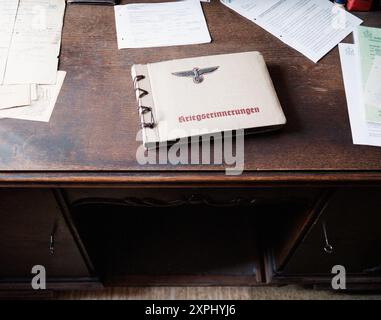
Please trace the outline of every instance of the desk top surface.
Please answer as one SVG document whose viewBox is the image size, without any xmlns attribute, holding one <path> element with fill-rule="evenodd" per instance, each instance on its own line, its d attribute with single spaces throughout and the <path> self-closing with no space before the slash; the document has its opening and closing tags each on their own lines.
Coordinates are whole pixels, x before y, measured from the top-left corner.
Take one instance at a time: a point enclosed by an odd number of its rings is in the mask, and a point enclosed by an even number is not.
<svg viewBox="0 0 381 320">
<path fill-rule="evenodd" d="M 51 171 L 64 173 L 73 172 L 123 172 L 132 174 L 154 172 L 159 174 L 187 172 L 223 172 L 224 165 L 139 165 L 136 160 L 136 151 L 141 142 L 135 140 L 139 124 L 130 70 L 132 64 L 204 55 L 259 50 L 264 56 L 288 121 L 284 130 L 269 134 L 253 135 L 245 137 L 245 171 L 250 172 L 346 172 L 379 173 L 381 169 L 381 148 L 353 145 L 338 52 L 337 47 L 319 62 L 315 64 L 262 29 L 214 0 L 211 4 L 202 4 L 213 42 L 209 44 L 145 49 L 117 49 L 113 7 L 69 5 L 66 13 L 59 70 L 67 71 L 67 77 L 49 124 L 5 119 L 0 120 L 0 173 L 8 177 L 31 171 L 45 173 Z M 364 25 L 381 27 L 381 12 L 357 14 L 365 20 Z"/>
</svg>

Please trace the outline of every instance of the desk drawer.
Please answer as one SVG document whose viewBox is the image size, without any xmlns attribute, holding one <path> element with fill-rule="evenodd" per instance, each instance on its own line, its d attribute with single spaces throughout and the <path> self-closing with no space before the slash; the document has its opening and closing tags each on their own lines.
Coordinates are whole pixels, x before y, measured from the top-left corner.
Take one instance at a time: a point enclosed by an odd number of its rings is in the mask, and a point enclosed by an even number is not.
<svg viewBox="0 0 381 320">
<path fill-rule="evenodd" d="M 65 193 L 78 231 L 95 268 L 105 284 L 148 285 L 156 284 L 183 285 L 188 284 L 211 285 L 255 285 L 264 281 L 260 241 L 260 233 L 264 231 L 257 217 L 269 215 L 275 210 L 280 211 L 285 214 L 303 211 L 312 206 L 320 194 L 319 188 L 290 188 L 257 188 L 235 189 L 192 188 L 164 189 L 66 189 Z"/>
<path fill-rule="evenodd" d="M 55 197 L 52 191 L 47 189 L 40 190 L 0 189 L 0 279 L 17 278 L 31 278 L 31 270 L 34 265 L 43 265 L 46 269 L 47 279 L 61 277 L 85 277 L 89 275 L 86 265 L 66 224 Z"/>
<path fill-rule="evenodd" d="M 253 285 L 262 282 L 262 261 L 258 245 L 256 220 L 253 208 L 249 207 L 245 209 L 217 208 L 212 209 L 201 205 L 173 207 L 164 209 L 134 207 L 117 204 L 84 204 L 75 207 L 72 213 L 80 234 L 97 272 L 105 285 L 148 285 L 159 284 L 184 285 L 188 284 L 211 285 L 215 284 L 226 285 Z"/>
<path fill-rule="evenodd" d="M 282 269 L 276 270 L 283 275 L 330 275 L 333 265 L 344 265 L 348 274 L 358 275 L 381 276 L 381 188 L 358 188 L 353 190 L 338 190 L 333 197 L 323 209 L 319 218 L 312 226 L 289 260 Z M 332 248 L 327 247 L 327 242 Z"/>
<path fill-rule="evenodd" d="M 192 189 L 94 190 L 67 190 L 72 215 L 87 251 L 97 272 L 105 284 L 131 285 L 152 284 L 253 285 L 264 282 L 260 240 L 260 233 L 265 232 L 259 222 L 258 217 L 269 214 L 276 209 L 285 212 L 304 210 L 308 206 L 317 191 L 303 191 L 299 189 L 226 189 Z"/>
</svg>

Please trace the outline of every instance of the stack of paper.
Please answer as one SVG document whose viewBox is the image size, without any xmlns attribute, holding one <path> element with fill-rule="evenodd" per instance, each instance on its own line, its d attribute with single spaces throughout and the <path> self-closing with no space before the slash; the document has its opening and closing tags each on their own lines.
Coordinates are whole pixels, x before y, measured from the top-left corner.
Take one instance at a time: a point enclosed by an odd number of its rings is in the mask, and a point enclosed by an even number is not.
<svg viewBox="0 0 381 320">
<path fill-rule="evenodd" d="M 210 36 L 202 9 L 199 0 L 188 0 L 183 1 L 160 3 L 153 3 L 131 4 L 115 6 L 115 13 L 117 34 L 118 48 L 137 48 L 156 47 L 181 45 L 207 43 L 211 41 Z"/>
<path fill-rule="evenodd" d="M 65 0 L 1 0 L 0 5 L 0 118 L 12 118 L 48 122 L 65 77 L 65 72 L 57 71 L 60 51 L 63 22 L 65 7 Z"/>
<path fill-rule="evenodd" d="M 360 27 L 355 32 L 355 40 L 356 44 L 339 44 L 342 68 L 350 121 L 352 133 L 353 143 L 363 145 L 381 146 L 381 29 Z"/>
</svg>

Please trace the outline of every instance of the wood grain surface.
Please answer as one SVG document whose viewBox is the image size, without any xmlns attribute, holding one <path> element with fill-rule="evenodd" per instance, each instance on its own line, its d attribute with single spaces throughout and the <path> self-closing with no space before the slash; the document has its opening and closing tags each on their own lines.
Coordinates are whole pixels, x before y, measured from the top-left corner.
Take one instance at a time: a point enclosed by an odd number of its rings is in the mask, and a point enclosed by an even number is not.
<svg viewBox="0 0 381 320">
<path fill-rule="evenodd" d="M 61 300 L 193 300 L 197 299 L 204 300 L 332 300 L 381 300 L 381 294 L 349 293 L 341 293 L 325 290 L 314 290 L 297 286 L 284 286 L 282 287 L 186 287 L 141 287 L 119 288 L 109 288 L 104 290 L 92 291 L 67 291 L 55 293 L 54 298 Z"/>
<path fill-rule="evenodd" d="M 111 174 L 124 173 L 124 177 L 132 175 L 146 172 L 164 180 L 172 174 L 181 175 L 186 171 L 212 173 L 222 173 L 224 165 L 139 165 L 136 160 L 136 151 L 140 143 L 136 139 L 139 123 L 130 71 L 132 64 L 206 55 L 258 50 L 264 55 L 288 122 L 283 130 L 269 134 L 254 135 L 245 137 L 245 168 L 247 172 L 269 171 L 292 175 L 295 171 L 311 172 L 316 178 L 316 172 L 359 172 L 361 181 L 362 174 L 368 174 L 380 180 L 381 160 L 381 148 L 353 145 L 351 135 L 338 51 L 337 47 L 319 62 L 315 64 L 262 29 L 216 1 L 202 4 L 213 42 L 209 44 L 141 49 L 117 49 L 113 7 L 81 5 L 68 5 L 65 20 L 59 69 L 67 71 L 67 76 L 51 120 L 49 124 L 8 119 L 0 119 L 0 179 L 15 181 L 33 171 L 36 180 L 53 171 L 62 179 L 71 179 L 70 175 L 77 171 L 77 176 L 85 172 L 96 177 L 106 171 L 105 179 Z M 381 12 L 356 14 L 365 20 L 364 25 L 381 27 Z"/>
</svg>

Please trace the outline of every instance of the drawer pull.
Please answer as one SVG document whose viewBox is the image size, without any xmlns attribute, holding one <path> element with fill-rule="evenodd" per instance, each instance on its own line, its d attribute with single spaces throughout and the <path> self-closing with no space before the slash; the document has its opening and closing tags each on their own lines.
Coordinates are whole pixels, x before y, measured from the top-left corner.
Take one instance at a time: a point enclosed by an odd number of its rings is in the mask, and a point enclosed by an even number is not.
<svg viewBox="0 0 381 320">
<path fill-rule="evenodd" d="M 55 237 L 53 233 L 50 236 L 50 243 L 49 250 L 51 255 L 54 255 L 55 249 Z"/>
<path fill-rule="evenodd" d="M 326 224 L 325 222 L 322 222 L 323 233 L 325 242 L 324 249 L 325 252 L 329 254 L 333 253 L 334 249 L 332 245 L 330 244 L 327 233 Z"/>
</svg>

